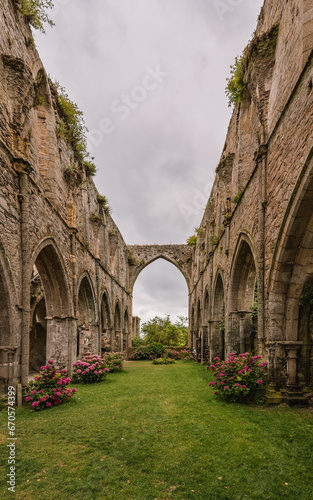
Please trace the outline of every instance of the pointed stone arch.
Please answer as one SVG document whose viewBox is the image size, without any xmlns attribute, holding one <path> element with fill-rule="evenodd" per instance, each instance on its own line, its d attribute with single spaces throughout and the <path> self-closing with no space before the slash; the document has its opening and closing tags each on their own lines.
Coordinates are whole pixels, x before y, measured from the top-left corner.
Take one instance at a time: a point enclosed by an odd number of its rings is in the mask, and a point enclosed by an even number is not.
<svg viewBox="0 0 313 500">
<path fill-rule="evenodd" d="M 289 385 L 294 385 L 298 383 L 307 384 L 313 380 L 313 356 L 312 352 L 313 334 L 313 326 L 310 307 L 300 298 L 308 293 L 308 288 L 313 289 L 313 158 L 313 150 L 312 150 L 305 165 L 302 173 L 291 197 L 278 237 L 269 279 L 269 352 L 270 378 L 284 384 L 287 376 Z M 287 357 L 286 364 L 280 361 Z"/>
<path fill-rule="evenodd" d="M 89 350 L 96 353 L 97 347 L 97 336 L 98 332 L 96 299 L 94 289 L 88 272 L 84 272 L 81 276 L 78 285 L 78 298 L 77 302 L 78 306 L 77 331 L 77 356 Z"/>
<path fill-rule="evenodd" d="M 127 306 L 124 312 L 123 323 L 123 351 L 125 351 L 129 346 L 130 335 L 129 314 L 128 308 Z"/>
<path fill-rule="evenodd" d="M 46 359 L 52 359 L 61 366 L 66 366 L 71 367 L 74 353 L 73 351 L 75 327 L 73 313 L 73 304 L 69 282 L 62 256 L 57 244 L 53 238 L 47 238 L 42 241 L 35 250 L 31 259 L 29 274 L 29 284 L 37 271 L 40 278 L 45 303 L 46 313 Z"/>
<path fill-rule="evenodd" d="M 229 311 L 227 324 L 228 324 L 226 335 L 227 339 L 228 349 L 237 353 L 250 352 L 254 350 L 255 333 L 253 329 L 252 312 L 257 276 L 256 257 L 255 246 L 252 242 L 252 238 L 243 232 L 239 237 L 232 263 L 230 277 L 229 304 Z"/>
<path fill-rule="evenodd" d="M 211 352 L 212 350 L 211 356 L 213 359 L 217 356 L 221 359 L 226 359 L 225 325 L 225 295 L 224 282 L 221 271 L 219 269 L 215 278 L 213 292 L 212 311 L 211 334 Z"/>
<path fill-rule="evenodd" d="M 123 345 L 122 344 L 123 340 L 122 329 L 122 321 L 121 308 L 119 300 L 117 300 L 114 311 L 114 347 L 113 349 L 115 352 L 120 351 L 121 353 Z"/>
<path fill-rule="evenodd" d="M 129 281 L 131 290 L 132 291 L 135 283 L 140 273 L 148 266 L 159 259 L 163 259 L 174 265 L 183 275 L 186 281 L 189 293 L 190 292 L 191 282 L 191 266 L 193 249 L 186 245 L 134 245 L 132 246 L 128 246 L 129 257 L 128 258 Z"/>
<path fill-rule="evenodd" d="M 14 309 L 14 304 L 16 304 L 16 296 L 14 288 L 12 275 L 9 262 L 5 255 L 4 250 L 0 242 L 0 391 L 4 390 L 4 386 L 11 384 L 19 375 L 18 369 L 19 357 L 18 339 L 16 333 L 16 313 Z"/>
<path fill-rule="evenodd" d="M 107 352 L 112 350 L 112 313 L 111 304 L 108 291 L 105 289 L 102 295 L 101 306 L 101 353 Z"/>
</svg>

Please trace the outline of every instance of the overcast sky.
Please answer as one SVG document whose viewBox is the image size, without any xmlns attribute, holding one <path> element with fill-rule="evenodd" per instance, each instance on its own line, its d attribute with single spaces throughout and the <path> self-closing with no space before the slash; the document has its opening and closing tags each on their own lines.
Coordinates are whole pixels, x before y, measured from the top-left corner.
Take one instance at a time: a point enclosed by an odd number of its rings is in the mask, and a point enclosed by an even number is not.
<svg viewBox="0 0 313 500">
<path fill-rule="evenodd" d="M 95 182 L 100 194 L 106 195 L 113 210 L 113 217 L 120 229 L 127 244 L 184 243 L 200 222 L 224 143 L 231 112 L 224 91 L 230 66 L 251 38 L 263 0 L 54 0 L 55 7 L 50 16 L 56 24 L 53 29 L 47 28 L 47 36 L 36 33 L 36 43 L 48 74 L 62 85 L 84 113 L 86 124 L 89 130 L 88 143 L 98 169 Z M 187 286 L 181 273 L 169 263 L 159 260 L 144 270 L 139 277 L 134 289 L 134 312 L 144 321 L 156 315 L 187 315 Z"/>
</svg>

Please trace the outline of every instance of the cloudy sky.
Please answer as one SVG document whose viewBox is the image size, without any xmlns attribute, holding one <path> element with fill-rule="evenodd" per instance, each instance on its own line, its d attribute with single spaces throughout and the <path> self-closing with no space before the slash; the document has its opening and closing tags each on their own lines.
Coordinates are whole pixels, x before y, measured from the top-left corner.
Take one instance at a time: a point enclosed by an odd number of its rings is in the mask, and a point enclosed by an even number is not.
<svg viewBox="0 0 313 500">
<path fill-rule="evenodd" d="M 88 137 L 89 149 L 95 159 L 98 170 L 95 182 L 100 193 L 107 196 L 113 211 L 113 217 L 128 244 L 184 243 L 200 222 L 224 143 L 231 110 L 228 106 L 224 90 L 230 66 L 251 38 L 263 0 L 87 0 L 54 0 L 55 7 L 50 16 L 56 24 L 53 29 L 47 28 L 47 35 L 36 34 L 36 44 L 47 71 L 53 79 L 58 80 L 83 112 L 89 132 Z M 134 289 L 134 312 L 144 321 L 156 315 L 187 315 L 187 286 L 180 272 L 167 262 L 159 260 L 144 270 L 139 277 Z"/>
</svg>

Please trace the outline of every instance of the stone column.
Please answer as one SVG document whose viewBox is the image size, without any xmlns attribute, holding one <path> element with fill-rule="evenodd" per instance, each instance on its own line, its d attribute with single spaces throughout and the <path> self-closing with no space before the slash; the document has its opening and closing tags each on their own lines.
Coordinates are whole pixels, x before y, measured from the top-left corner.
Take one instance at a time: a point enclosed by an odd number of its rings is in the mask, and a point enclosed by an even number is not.
<svg viewBox="0 0 313 500">
<path fill-rule="evenodd" d="M 21 333 L 21 378 L 22 384 L 26 386 L 28 384 L 29 368 L 29 343 L 30 321 L 30 279 L 31 271 L 29 267 L 30 266 L 29 233 L 29 203 L 28 180 L 28 176 L 30 172 L 30 166 L 27 161 L 20 159 L 14 163 L 14 169 L 19 173 L 20 185 L 19 199 L 21 210 L 21 286 L 22 290 L 21 297 L 22 322 Z"/>
<path fill-rule="evenodd" d="M 239 313 L 239 327 L 240 345 L 240 353 L 244 353 L 245 351 L 245 313 Z"/>
<path fill-rule="evenodd" d="M 287 356 L 287 371 L 288 377 L 287 386 L 293 386 L 297 385 L 297 363 L 299 346 L 297 345 L 289 345 L 291 346 L 286 346 Z"/>
</svg>

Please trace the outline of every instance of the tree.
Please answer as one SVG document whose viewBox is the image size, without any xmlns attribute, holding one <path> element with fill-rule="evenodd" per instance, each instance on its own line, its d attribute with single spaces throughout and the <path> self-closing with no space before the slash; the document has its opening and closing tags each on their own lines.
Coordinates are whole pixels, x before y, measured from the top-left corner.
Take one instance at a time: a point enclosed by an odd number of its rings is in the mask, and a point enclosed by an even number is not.
<svg viewBox="0 0 313 500">
<path fill-rule="evenodd" d="M 156 342 L 158 342 L 168 346 L 173 346 L 182 347 L 186 345 L 188 341 L 188 337 L 187 318 L 180 316 L 175 323 L 172 323 L 168 314 L 164 318 L 157 316 L 142 325 L 141 331 L 143 335 L 145 344 Z"/>
</svg>

